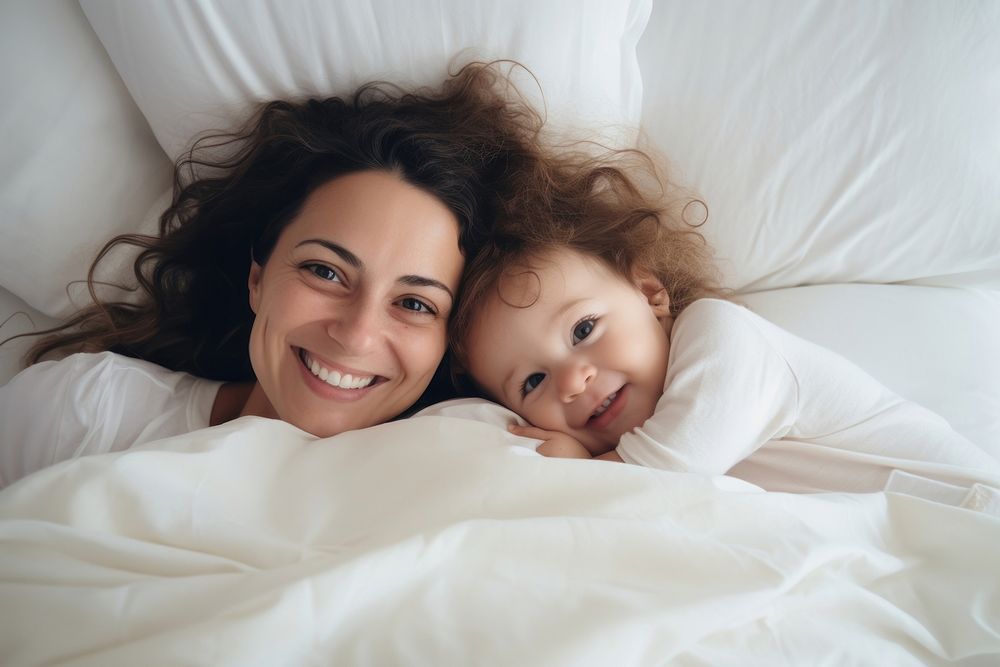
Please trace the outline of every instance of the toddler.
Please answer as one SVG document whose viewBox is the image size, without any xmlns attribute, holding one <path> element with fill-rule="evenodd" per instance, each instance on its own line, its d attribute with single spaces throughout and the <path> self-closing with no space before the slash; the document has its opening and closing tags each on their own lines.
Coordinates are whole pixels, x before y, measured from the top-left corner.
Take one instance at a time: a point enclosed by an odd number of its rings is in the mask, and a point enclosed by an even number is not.
<svg viewBox="0 0 1000 667">
<path fill-rule="evenodd" d="M 531 426 L 510 426 L 511 432 L 543 441 L 537 450 L 546 456 L 599 458 L 677 471 L 737 476 L 769 490 L 802 492 L 831 491 L 865 492 L 928 485 L 937 496 L 965 493 L 976 481 L 998 486 L 1000 465 L 935 414 L 894 394 L 848 360 L 791 334 L 725 298 L 712 287 L 710 261 L 701 236 L 655 212 L 605 195 L 578 204 L 572 215 L 541 215 L 496 237 L 490 250 L 471 261 L 451 332 L 456 366 L 482 393 L 523 417 Z M 564 198 L 563 209 L 577 205 Z"/>
</svg>

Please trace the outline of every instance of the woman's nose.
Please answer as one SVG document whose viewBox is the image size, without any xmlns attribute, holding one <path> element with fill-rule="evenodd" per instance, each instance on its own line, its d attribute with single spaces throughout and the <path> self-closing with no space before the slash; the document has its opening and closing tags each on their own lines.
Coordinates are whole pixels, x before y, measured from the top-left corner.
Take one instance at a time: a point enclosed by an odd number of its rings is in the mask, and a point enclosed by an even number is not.
<svg viewBox="0 0 1000 667">
<path fill-rule="evenodd" d="M 595 377 L 597 372 L 594 366 L 586 362 L 578 362 L 572 361 L 563 365 L 557 373 L 556 378 L 557 388 L 562 401 L 569 403 L 585 392 L 588 386 Z"/>
<path fill-rule="evenodd" d="M 376 305 L 366 300 L 357 299 L 347 303 L 338 304 L 337 312 L 333 316 L 327 326 L 328 335 L 343 349 L 344 353 L 351 355 L 358 355 L 370 350 L 378 339 L 380 327 L 379 312 Z"/>
</svg>

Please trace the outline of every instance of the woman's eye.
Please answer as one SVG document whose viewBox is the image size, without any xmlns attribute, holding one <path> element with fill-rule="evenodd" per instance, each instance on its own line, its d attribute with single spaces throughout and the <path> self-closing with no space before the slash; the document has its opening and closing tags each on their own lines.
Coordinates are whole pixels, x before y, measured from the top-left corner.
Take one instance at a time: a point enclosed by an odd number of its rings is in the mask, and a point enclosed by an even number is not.
<svg viewBox="0 0 1000 667">
<path fill-rule="evenodd" d="M 340 276 L 334 269 L 322 264 L 307 264 L 305 268 L 322 280 L 332 282 L 342 282 Z"/>
<path fill-rule="evenodd" d="M 534 373 L 527 378 L 522 385 L 521 390 L 522 396 L 525 396 L 535 389 L 544 379 L 545 375 L 541 373 Z"/>
<path fill-rule="evenodd" d="M 574 327 L 572 333 L 572 340 L 574 345 L 585 339 L 593 332 L 596 323 L 596 319 L 588 318 L 577 323 Z"/>
<path fill-rule="evenodd" d="M 422 313 L 434 314 L 437 312 L 423 301 L 412 297 L 408 297 L 401 300 L 400 304 L 404 309 Z"/>
</svg>

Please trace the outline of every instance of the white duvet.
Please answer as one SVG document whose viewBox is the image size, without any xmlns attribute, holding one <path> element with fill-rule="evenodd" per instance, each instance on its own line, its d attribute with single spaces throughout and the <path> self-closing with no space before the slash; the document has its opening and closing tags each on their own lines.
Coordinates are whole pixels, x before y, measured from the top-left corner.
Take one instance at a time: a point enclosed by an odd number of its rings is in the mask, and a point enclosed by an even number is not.
<svg viewBox="0 0 1000 667">
<path fill-rule="evenodd" d="M 801 496 L 765 492 L 732 478 L 709 479 L 606 462 L 546 459 L 513 444 L 513 437 L 492 425 L 445 417 L 420 417 L 320 441 L 282 422 L 249 418 L 122 453 L 78 459 L 41 471 L 0 492 L 0 662 L 5 665 L 663 665 L 1000 665 L 1000 520 L 994 515 L 895 493 Z"/>
</svg>

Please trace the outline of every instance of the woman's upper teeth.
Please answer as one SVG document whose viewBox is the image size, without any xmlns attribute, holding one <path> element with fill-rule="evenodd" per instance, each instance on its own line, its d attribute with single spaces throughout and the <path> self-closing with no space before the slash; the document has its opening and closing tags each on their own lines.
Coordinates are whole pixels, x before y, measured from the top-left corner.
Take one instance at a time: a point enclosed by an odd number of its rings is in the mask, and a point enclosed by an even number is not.
<svg viewBox="0 0 1000 667">
<path fill-rule="evenodd" d="M 594 412 L 591 416 L 592 418 L 600 416 L 610 405 L 617 396 L 617 391 L 609 395 L 599 407 Z"/>
<path fill-rule="evenodd" d="M 342 374 L 338 371 L 334 370 L 332 371 L 322 366 L 306 352 L 303 350 L 304 359 L 313 374 L 331 386 L 347 389 L 357 389 L 366 387 L 374 381 L 375 376 L 361 376 L 355 377 L 350 374 Z"/>
</svg>

